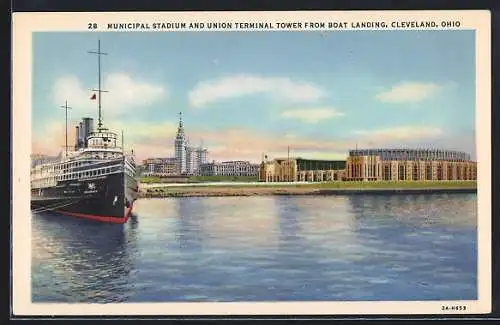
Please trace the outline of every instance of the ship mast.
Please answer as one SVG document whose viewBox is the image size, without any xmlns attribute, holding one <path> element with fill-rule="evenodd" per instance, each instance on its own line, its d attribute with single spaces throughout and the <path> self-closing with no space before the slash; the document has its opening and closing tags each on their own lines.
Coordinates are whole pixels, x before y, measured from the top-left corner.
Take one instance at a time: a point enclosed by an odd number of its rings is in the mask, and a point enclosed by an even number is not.
<svg viewBox="0 0 500 325">
<path fill-rule="evenodd" d="M 97 52 L 93 51 L 89 51 L 88 53 L 92 54 L 96 54 L 98 59 L 98 89 L 92 89 L 92 91 L 98 92 L 98 131 L 101 131 L 102 127 L 101 98 L 101 93 L 104 92 L 109 92 L 107 91 L 102 89 L 101 86 L 101 55 L 107 55 L 107 53 L 101 52 L 100 47 L 100 38 L 98 41 L 98 47 Z"/>
<path fill-rule="evenodd" d="M 72 108 L 67 105 L 67 99 L 64 106 L 60 106 L 60 108 L 64 108 L 65 110 L 65 152 L 66 158 L 68 155 L 68 136 L 67 132 L 68 122 L 68 109 L 70 109 Z"/>
</svg>

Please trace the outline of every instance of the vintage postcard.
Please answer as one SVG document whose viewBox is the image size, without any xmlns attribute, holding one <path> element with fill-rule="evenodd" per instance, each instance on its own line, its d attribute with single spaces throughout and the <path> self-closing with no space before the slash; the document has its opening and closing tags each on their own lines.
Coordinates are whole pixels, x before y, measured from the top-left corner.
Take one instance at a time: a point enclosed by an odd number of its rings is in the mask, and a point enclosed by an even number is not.
<svg viewBox="0 0 500 325">
<path fill-rule="evenodd" d="M 14 315 L 328 315 L 478 314 L 491 312 L 490 17 L 489 11 L 371 11 L 367 12 L 301 11 L 297 12 L 218 12 L 14 13 L 13 20 L 13 214 L 12 218 L 13 290 Z"/>
</svg>

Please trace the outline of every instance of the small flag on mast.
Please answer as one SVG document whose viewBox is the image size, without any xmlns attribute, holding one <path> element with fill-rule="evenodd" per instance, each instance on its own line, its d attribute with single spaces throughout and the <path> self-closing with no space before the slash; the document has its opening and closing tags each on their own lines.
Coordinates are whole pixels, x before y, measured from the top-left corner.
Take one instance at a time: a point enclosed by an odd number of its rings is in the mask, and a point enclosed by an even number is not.
<svg viewBox="0 0 500 325">
<path fill-rule="evenodd" d="M 93 100 L 97 99 L 96 98 L 96 94 L 94 93 L 91 97 L 90 99 Z"/>
</svg>

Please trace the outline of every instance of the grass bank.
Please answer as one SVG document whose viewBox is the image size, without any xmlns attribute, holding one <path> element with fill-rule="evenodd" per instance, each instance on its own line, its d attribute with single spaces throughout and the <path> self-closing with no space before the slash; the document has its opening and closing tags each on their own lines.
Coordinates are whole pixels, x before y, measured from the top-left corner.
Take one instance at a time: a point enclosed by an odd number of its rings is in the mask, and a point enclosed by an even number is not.
<svg viewBox="0 0 500 325">
<path fill-rule="evenodd" d="M 141 197 L 165 197 L 204 196 L 243 196 L 266 195 L 308 195 L 359 194 L 370 193 L 374 194 L 381 193 L 414 193 L 418 194 L 444 192 L 475 192 L 478 184 L 474 181 L 430 181 L 398 182 L 382 181 L 380 182 L 335 182 L 313 183 L 283 184 L 267 184 L 263 183 L 243 185 L 239 184 L 233 185 L 199 184 L 196 186 L 169 186 L 150 188 L 141 190 Z"/>
<path fill-rule="evenodd" d="M 208 182 L 258 182 L 258 177 L 256 176 L 193 176 L 189 178 L 189 182 L 199 183 Z"/>
<path fill-rule="evenodd" d="M 161 183 L 163 182 L 161 178 L 160 177 L 152 176 L 141 176 L 139 179 L 140 182 L 145 184 L 154 183 Z"/>
</svg>

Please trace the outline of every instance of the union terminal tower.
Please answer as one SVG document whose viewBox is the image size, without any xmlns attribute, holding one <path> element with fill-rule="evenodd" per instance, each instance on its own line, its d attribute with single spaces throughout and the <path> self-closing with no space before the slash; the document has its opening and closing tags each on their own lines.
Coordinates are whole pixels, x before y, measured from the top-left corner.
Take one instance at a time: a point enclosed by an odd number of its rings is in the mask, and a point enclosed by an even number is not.
<svg viewBox="0 0 500 325">
<path fill-rule="evenodd" d="M 175 147 L 176 173 L 180 175 L 199 175 L 201 165 L 207 162 L 207 149 L 204 149 L 201 145 L 198 147 L 192 147 L 190 146 L 185 134 L 184 127 L 182 119 L 182 114 L 180 111 L 179 116 L 179 123 L 174 145 Z"/>
<path fill-rule="evenodd" d="M 175 141 L 175 150 L 176 166 L 176 170 L 177 174 L 186 174 L 186 139 L 182 119 L 182 111 L 179 114 L 179 124 Z"/>
</svg>

